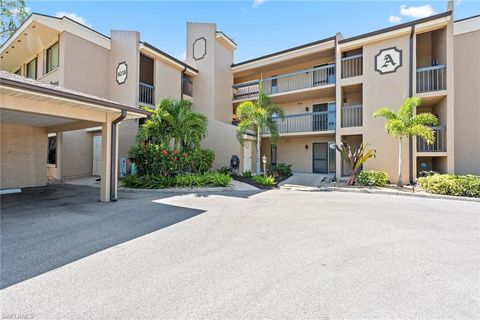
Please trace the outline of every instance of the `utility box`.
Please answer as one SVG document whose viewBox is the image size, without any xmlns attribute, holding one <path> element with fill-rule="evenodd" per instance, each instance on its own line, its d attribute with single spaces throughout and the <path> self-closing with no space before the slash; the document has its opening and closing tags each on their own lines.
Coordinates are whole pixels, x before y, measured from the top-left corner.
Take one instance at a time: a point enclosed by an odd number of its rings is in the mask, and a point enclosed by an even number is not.
<svg viewBox="0 0 480 320">
<path fill-rule="evenodd" d="M 127 173 L 127 158 L 120 158 L 119 169 L 119 176 L 121 177 L 125 177 Z"/>
</svg>

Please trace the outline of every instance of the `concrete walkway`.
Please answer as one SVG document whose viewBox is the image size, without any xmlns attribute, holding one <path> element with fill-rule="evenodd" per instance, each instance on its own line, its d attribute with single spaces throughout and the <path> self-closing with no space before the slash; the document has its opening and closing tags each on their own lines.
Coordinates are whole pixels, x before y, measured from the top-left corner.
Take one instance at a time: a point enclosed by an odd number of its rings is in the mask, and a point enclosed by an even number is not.
<svg viewBox="0 0 480 320">
<path fill-rule="evenodd" d="M 295 173 L 289 178 L 279 183 L 279 188 L 284 189 L 296 190 L 307 191 L 317 190 L 321 182 L 328 174 L 304 173 Z"/>
</svg>

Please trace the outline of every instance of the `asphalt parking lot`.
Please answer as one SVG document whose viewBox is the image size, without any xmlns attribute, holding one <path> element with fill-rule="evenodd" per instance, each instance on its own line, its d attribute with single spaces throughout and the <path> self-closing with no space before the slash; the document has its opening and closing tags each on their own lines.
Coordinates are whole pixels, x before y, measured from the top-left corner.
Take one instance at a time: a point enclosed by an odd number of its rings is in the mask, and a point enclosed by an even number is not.
<svg viewBox="0 0 480 320">
<path fill-rule="evenodd" d="M 382 195 L 327 192 L 305 192 L 286 190 L 192 194 L 158 193 L 121 193 L 119 202 L 105 204 L 97 201 L 98 189 L 78 186 L 58 185 L 1 197 L 1 301 L 2 317 L 15 314 L 31 315 L 33 319 L 206 318 L 253 319 L 261 318 L 306 319 L 438 318 L 478 319 L 480 283 L 480 203 L 474 202 Z"/>
</svg>

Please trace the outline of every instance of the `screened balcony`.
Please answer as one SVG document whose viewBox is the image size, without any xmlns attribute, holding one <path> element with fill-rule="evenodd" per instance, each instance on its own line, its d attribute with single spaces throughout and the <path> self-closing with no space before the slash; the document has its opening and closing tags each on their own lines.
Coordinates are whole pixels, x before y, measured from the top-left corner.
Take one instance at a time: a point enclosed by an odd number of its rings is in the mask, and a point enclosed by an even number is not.
<svg viewBox="0 0 480 320">
<path fill-rule="evenodd" d="M 347 78 L 353 77 L 360 76 L 363 74 L 363 54 L 359 54 L 355 55 L 341 58 L 341 75 L 342 79 Z"/>
<path fill-rule="evenodd" d="M 276 94 L 310 88 L 330 85 L 335 83 L 335 64 L 327 65 L 276 76 L 262 79 L 263 92 L 268 95 Z M 253 98 L 258 96 L 260 83 L 260 79 L 239 83 L 233 85 L 233 99 L 235 100 Z"/>
<path fill-rule="evenodd" d="M 341 117 L 342 122 L 341 124 L 343 128 L 350 127 L 357 127 L 362 126 L 363 122 L 363 106 L 361 105 L 352 105 L 348 106 L 342 106 L 341 111 L 342 112 Z"/>
</svg>

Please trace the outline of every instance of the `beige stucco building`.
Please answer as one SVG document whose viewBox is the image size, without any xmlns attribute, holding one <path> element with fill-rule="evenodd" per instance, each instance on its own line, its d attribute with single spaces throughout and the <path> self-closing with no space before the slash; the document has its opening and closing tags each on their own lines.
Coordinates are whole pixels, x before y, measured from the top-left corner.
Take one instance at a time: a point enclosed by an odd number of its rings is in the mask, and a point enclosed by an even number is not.
<svg viewBox="0 0 480 320">
<path fill-rule="evenodd" d="M 292 163 L 294 172 L 329 173 L 340 177 L 350 174 L 333 147 L 334 143 L 347 142 L 354 146 L 364 142 L 377 150 L 377 157 L 366 163 L 365 168 L 386 171 L 394 183 L 397 172 L 398 143 L 384 132 L 384 120 L 371 117 L 374 111 L 385 105 L 397 110 L 405 98 L 416 95 L 424 100 L 417 112 L 432 112 L 439 117 L 435 145 L 427 145 L 420 139 L 404 142 L 404 182 L 416 178 L 418 172 L 425 170 L 464 174 L 480 174 L 479 117 L 480 99 L 478 90 L 480 61 L 480 16 L 454 22 L 451 10 L 437 15 L 346 39 L 340 33 L 324 39 L 239 63 L 234 63 L 234 54 L 237 44 L 212 23 L 187 23 L 186 62 L 181 61 L 142 41 L 140 33 L 133 31 L 111 31 L 109 37 L 69 19 L 32 14 L 19 29 L 0 49 L 2 70 L 62 88 L 74 90 L 136 108 L 141 105 L 153 105 L 163 97 L 192 100 L 195 110 L 206 115 L 209 121 L 207 138 L 203 141 L 203 147 L 214 149 L 216 154 L 215 167 L 228 166 L 232 154 L 240 157 L 242 170 L 255 170 L 255 138 L 248 135 L 242 147 L 236 138 L 235 109 L 240 102 L 256 99 L 261 78 L 264 92 L 285 109 L 288 117 L 277 122 L 281 136 L 276 146 L 272 146 L 267 133 L 261 141 L 261 153 L 266 155 L 270 163 Z M 22 181 L 7 177 L 7 173 L 29 165 L 23 162 L 2 164 L 1 188 L 45 185 L 47 175 L 56 179 L 101 174 L 104 127 L 90 123 L 66 131 L 44 130 L 35 125 L 23 127 L 13 119 L 2 118 L 2 155 L 14 156 L 15 137 L 31 133 L 38 141 L 32 140 L 25 144 L 26 150 L 38 146 L 34 157 L 39 164 L 44 162 L 44 170 L 36 171 L 38 178 Z M 128 152 L 138 130 L 138 115 L 119 123 L 118 152 L 118 166 L 121 174 L 129 173 Z M 56 162 L 62 162 L 47 164 L 47 143 L 58 143 Z M 5 97 L 2 90 L 2 112 L 5 107 Z M 32 133 L 43 131 L 42 136 Z"/>
</svg>

